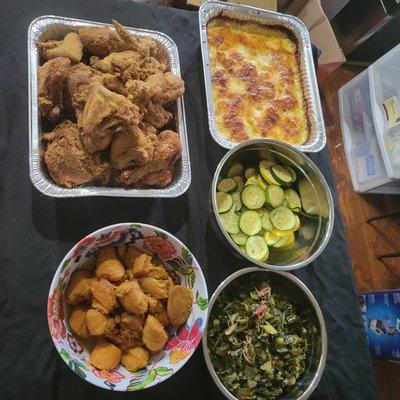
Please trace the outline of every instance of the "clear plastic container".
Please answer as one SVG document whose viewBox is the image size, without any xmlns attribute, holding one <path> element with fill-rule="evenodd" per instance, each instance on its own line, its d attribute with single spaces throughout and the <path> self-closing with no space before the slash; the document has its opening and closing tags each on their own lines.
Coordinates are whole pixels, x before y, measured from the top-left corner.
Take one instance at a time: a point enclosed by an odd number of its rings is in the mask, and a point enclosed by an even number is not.
<svg viewBox="0 0 400 400">
<path fill-rule="evenodd" d="M 400 43 L 368 68 L 371 97 L 371 106 L 375 128 L 384 163 L 389 177 L 396 179 L 400 179 Z"/>
<path fill-rule="evenodd" d="M 339 96 L 340 118 L 343 141 L 347 160 L 354 189 L 358 192 L 362 193 L 366 192 L 381 193 L 400 193 L 400 183 L 389 177 L 386 170 L 375 129 L 371 100 L 369 78 L 368 70 L 365 70 L 341 88 L 339 90 Z"/>
</svg>

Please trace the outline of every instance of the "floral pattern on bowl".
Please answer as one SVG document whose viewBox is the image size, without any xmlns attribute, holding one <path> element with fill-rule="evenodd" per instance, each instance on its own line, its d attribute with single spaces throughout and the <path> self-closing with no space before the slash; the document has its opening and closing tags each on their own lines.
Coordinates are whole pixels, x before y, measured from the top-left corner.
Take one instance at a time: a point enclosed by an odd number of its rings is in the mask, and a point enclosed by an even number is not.
<svg viewBox="0 0 400 400">
<path fill-rule="evenodd" d="M 172 235 L 161 229 L 148 225 L 136 223 L 125 223 L 105 227 L 87 236 L 77 243 L 68 253 L 60 264 L 54 276 L 49 293 L 47 310 L 49 330 L 56 348 L 61 357 L 74 372 L 82 378 L 93 384 L 106 389 L 122 391 L 135 391 L 156 385 L 176 373 L 188 360 L 198 346 L 204 331 L 204 324 L 207 318 L 208 300 L 206 284 L 200 266 L 187 247 Z M 160 353 L 150 358 L 150 365 L 134 373 L 127 370 L 121 365 L 113 371 L 102 371 L 95 368 L 89 363 L 89 354 L 74 337 L 67 323 L 67 306 L 63 297 L 71 275 L 77 268 L 90 268 L 93 264 L 94 259 L 102 247 L 109 245 L 115 246 L 121 244 L 133 244 L 151 254 L 157 255 L 172 272 L 174 281 L 188 287 L 192 288 L 194 301 L 192 312 L 187 322 L 171 335 L 165 349 Z"/>
</svg>

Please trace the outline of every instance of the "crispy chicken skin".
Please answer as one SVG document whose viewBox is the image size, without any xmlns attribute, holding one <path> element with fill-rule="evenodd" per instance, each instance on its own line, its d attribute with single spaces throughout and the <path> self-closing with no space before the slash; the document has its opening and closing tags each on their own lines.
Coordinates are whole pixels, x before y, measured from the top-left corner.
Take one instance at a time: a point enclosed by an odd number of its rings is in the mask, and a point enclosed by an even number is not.
<svg viewBox="0 0 400 400">
<path fill-rule="evenodd" d="M 93 298 L 92 304 L 92 308 L 96 309 L 105 314 L 110 313 L 117 305 L 116 297 L 113 286 L 108 280 L 104 279 L 92 279 L 90 282 L 90 288 Z"/>
<path fill-rule="evenodd" d="M 148 77 L 145 82 L 148 85 L 149 89 L 150 98 L 154 103 L 165 104 L 175 100 L 183 94 L 185 89 L 184 82 L 180 77 L 176 76 L 169 72 L 162 73 L 160 72 L 155 74 Z"/>
<path fill-rule="evenodd" d="M 116 282 L 121 281 L 125 274 L 125 269 L 122 264 L 119 260 L 115 252 L 114 248 L 110 246 L 105 246 L 107 247 L 102 248 L 97 258 L 97 262 L 96 267 L 95 274 L 97 278 L 103 278 L 108 280 L 111 282 Z"/>
<path fill-rule="evenodd" d="M 92 276 L 91 272 L 87 270 L 83 269 L 79 269 L 72 274 L 71 278 L 66 290 L 65 297 L 67 303 L 69 304 L 76 305 L 90 299 L 91 298 L 90 283 Z"/>
<path fill-rule="evenodd" d="M 152 39 L 143 39 L 130 33 L 116 21 L 112 21 L 115 29 L 114 31 L 107 27 L 91 27 L 81 28 L 77 31 L 86 51 L 92 54 L 103 58 L 113 52 L 120 52 L 128 50 L 133 50 L 137 51 L 144 56 L 153 55 L 157 54 L 157 45 Z"/>
<path fill-rule="evenodd" d="M 131 372 L 135 372 L 140 369 L 145 367 L 148 363 L 149 358 L 149 354 L 144 348 L 140 347 L 134 347 L 125 351 L 122 356 L 121 362 L 123 366 Z"/>
<path fill-rule="evenodd" d="M 162 350 L 165 346 L 168 340 L 168 336 L 162 324 L 153 316 L 149 314 L 146 319 L 145 325 L 143 331 L 143 341 L 148 349 L 154 351 L 158 351 Z"/>
<path fill-rule="evenodd" d="M 138 125 L 131 125 L 115 134 L 112 140 L 110 151 L 110 160 L 113 168 L 119 170 L 125 169 L 134 165 L 142 165 L 148 163 L 152 158 L 154 149 L 153 142 L 149 136 L 145 135 Z"/>
<path fill-rule="evenodd" d="M 87 150 L 92 153 L 106 149 L 110 144 L 115 133 L 131 125 L 137 125 L 140 121 L 139 108 L 128 100 L 123 96 L 116 93 L 112 92 L 100 84 L 92 84 L 89 88 L 88 96 L 81 119 L 78 123 L 82 125 L 83 130 L 82 132 L 83 142 Z"/>
<path fill-rule="evenodd" d="M 171 168 L 171 171 L 176 161 L 180 157 L 181 151 L 181 147 L 179 137 L 175 132 L 167 130 L 160 133 L 157 137 L 157 141 L 154 145 L 154 150 L 153 159 L 148 163 L 142 166 L 138 166 L 121 172 L 117 178 L 117 181 L 125 187 L 142 187 L 149 186 L 156 183 L 158 187 L 163 187 L 170 183 L 170 179 L 172 178 L 172 172 L 166 177 L 168 178 L 157 183 L 154 174 L 165 174 L 165 171 Z"/>
<path fill-rule="evenodd" d="M 103 370 L 111 370 L 117 367 L 121 360 L 122 352 L 118 347 L 113 344 L 103 340 L 96 345 L 91 354 L 89 360 L 92 365 L 97 368 Z"/>
<path fill-rule="evenodd" d="M 74 32 L 69 32 L 61 41 L 51 40 L 46 42 L 42 42 L 38 44 L 42 51 L 43 56 L 45 60 L 49 60 L 58 57 L 65 57 L 69 59 L 73 63 L 78 63 L 81 61 L 83 53 L 83 46 L 78 34 Z"/>
<path fill-rule="evenodd" d="M 136 280 L 130 280 L 132 281 L 127 281 L 118 286 L 116 290 L 116 294 L 125 310 L 131 313 L 139 315 L 146 313 L 148 309 L 148 303 L 147 298 Z"/>
<path fill-rule="evenodd" d="M 69 188 L 78 186 L 89 183 L 96 182 L 104 185 L 108 183 L 111 171 L 109 163 L 100 161 L 99 157 L 88 153 L 83 145 L 78 127 L 69 121 L 66 121 L 56 126 L 53 132 L 44 134 L 43 139 L 47 141 L 47 147 L 44 154 L 44 159 L 50 174 L 55 183 L 60 186 Z"/>
<path fill-rule="evenodd" d="M 85 314 L 85 320 L 88 332 L 94 336 L 104 336 L 111 335 L 115 328 L 114 318 L 105 315 L 99 311 L 95 309 L 88 309 Z"/>
<path fill-rule="evenodd" d="M 110 335 L 108 335 L 109 340 L 116 344 L 123 350 L 133 347 L 138 346 L 143 346 L 142 336 L 143 334 L 144 322 L 145 320 L 143 315 L 133 315 L 126 312 L 122 312 L 122 314 L 114 317 L 114 321 L 117 328 L 117 331 Z"/>
<path fill-rule="evenodd" d="M 168 319 L 172 325 L 180 325 L 186 322 L 192 310 L 193 300 L 192 289 L 178 285 L 175 285 L 172 289 L 168 298 L 167 309 Z"/>
<path fill-rule="evenodd" d="M 48 61 L 39 68 L 38 75 L 38 106 L 42 116 L 47 118 L 51 121 L 56 121 L 60 117 L 63 107 L 63 90 L 70 67 L 71 62 L 68 58 L 62 57 L 57 57 Z"/>
<path fill-rule="evenodd" d="M 72 331 L 77 335 L 83 338 L 88 338 L 90 335 L 86 322 L 86 312 L 87 308 L 81 305 L 77 305 L 72 308 L 69 318 L 69 324 Z"/>
<path fill-rule="evenodd" d="M 165 110 L 161 104 L 150 102 L 146 105 L 146 112 L 143 118 L 144 121 L 150 124 L 156 128 L 161 128 L 171 121 L 173 115 L 169 111 Z"/>
</svg>

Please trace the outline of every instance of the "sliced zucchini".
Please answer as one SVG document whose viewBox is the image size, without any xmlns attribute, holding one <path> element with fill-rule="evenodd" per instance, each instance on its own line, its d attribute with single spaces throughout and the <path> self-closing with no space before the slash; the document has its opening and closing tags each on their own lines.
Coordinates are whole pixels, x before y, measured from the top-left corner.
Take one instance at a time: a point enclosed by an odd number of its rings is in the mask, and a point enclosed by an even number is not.
<svg viewBox="0 0 400 400">
<path fill-rule="evenodd" d="M 286 165 L 285 164 L 285 168 L 290 172 L 292 178 L 292 182 L 295 182 L 297 178 L 297 174 L 294 168 L 290 166 Z"/>
<path fill-rule="evenodd" d="M 237 185 L 237 189 L 239 192 L 243 189 L 245 185 L 244 180 L 241 176 L 235 176 L 232 178 L 236 181 Z"/>
<path fill-rule="evenodd" d="M 275 179 L 269 169 L 264 169 L 260 168 L 260 172 L 262 176 L 268 184 L 273 184 L 279 186 L 280 184 L 280 182 Z"/>
<path fill-rule="evenodd" d="M 233 200 L 231 195 L 227 193 L 223 192 L 218 192 L 217 191 L 216 196 L 217 209 L 219 213 L 224 213 L 230 210 L 233 204 Z"/>
<path fill-rule="evenodd" d="M 276 236 L 281 238 L 282 237 L 286 237 L 292 234 L 292 230 L 285 231 L 276 229 L 275 228 L 271 230 L 271 234 L 272 233 Z"/>
<path fill-rule="evenodd" d="M 227 175 L 228 178 L 232 178 L 239 175 L 242 175 L 244 170 L 243 165 L 239 163 L 234 163 L 229 169 Z"/>
<path fill-rule="evenodd" d="M 286 244 L 284 246 L 279 249 L 283 250 L 286 250 L 290 248 L 294 245 L 296 241 L 294 233 L 291 233 L 287 238 Z"/>
<path fill-rule="evenodd" d="M 255 210 L 260 218 L 262 218 L 263 214 L 268 211 L 267 210 L 265 207 L 262 207 L 260 208 L 256 210 Z"/>
<path fill-rule="evenodd" d="M 227 232 L 231 234 L 240 232 L 239 225 L 239 217 L 236 213 L 232 212 L 228 212 L 226 213 L 220 214 L 219 216 L 224 227 L 226 231 Z"/>
<path fill-rule="evenodd" d="M 261 222 L 261 220 L 255 211 L 250 210 L 242 213 L 239 220 L 239 224 L 240 230 L 244 233 L 249 236 L 255 235 L 259 233 L 262 227 Z"/>
<path fill-rule="evenodd" d="M 263 190 L 259 187 L 255 185 L 248 185 L 242 190 L 241 195 L 241 199 L 244 205 L 249 209 L 254 210 L 258 209 L 264 205 L 265 201 L 265 194 Z"/>
<path fill-rule="evenodd" d="M 231 194 L 232 199 L 235 206 L 235 211 L 240 211 L 242 207 L 242 203 L 241 199 L 240 192 L 235 192 Z"/>
<path fill-rule="evenodd" d="M 250 236 L 247 240 L 245 246 L 246 254 L 250 256 L 252 258 L 259 261 L 264 260 L 268 257 L 269 251 L 268 246 L 266 242 L 263 238 L 263 237 L 259 235 L 254 235 L 256 236 Z"/>
<path fill-rule="evenodd" d="M 259 169 L 261 173 L 261 169 L 267 170 L 271 168 L 274 164 L 275 166 L 275 162 L 274 162 L 270 160 L 262 160 L 259 164 Z"/>
<path fill-rule="evenodd" d="M 307 214 L 316 216 L 321 215 L 321 217 L 326 218 L 329 216 L 329 209 L 327 201 L 327 197 L 325 192 L 320 182 L 313 182 L 313 186 L 305 177 L 299 181 L 298 187 L 302 205 L 304 211 Z"/>
<path fill-rule="evenodd" d="M 217 186 L 218 191 L 224 192 L 228 193 L 233 191 L 237 188 L 237 184 L 235 180 L 231 178 L 225 178 L 220 181 Z"/>
<path fill-rule="evenodd" d="M 267 231 L 271 231 L 273 228 L 273 226 L 270 220 L 270 216 L 268 211 L 265 211 L 262 216 L 261 219 L 262 227 Z"/>
<path fill-rule="evenodd" d="M 238 233 L 234 233 L 230 234 L 231 237 L 234 242 L 239 245 L 244 246 L 248 238 L 248 235 L 244 234 L 243 232 L 239 231 Z"/>
<path fill-rule="evenodd" d="M 292 177 L 290 172 L 284 167 L 280 165 L 272 165 L 270 169 L 271 173 L 275 180 L 279 182 L 280 184 L 288 186 L 291 182 L 292 184 Z"/>
<path fill-rule="evenodd" d="M 286 231 L 291 230 L 295 226 L 296 220 L 294 215 L 292 211 L 288 208 L 283 206 L 279 206 L 270 212 L 270 219 L 273 226 L 277 229 L 282 231 Z"/>
<path fill-rule="evenodd" d="M 268 246 L 274 246 L 281 238 L 277 236 L 276 236 L 271 232 L 266 232 L 264 235 L 264 239 L 265 239 Z"/>
<path fill-rule="evenodd" d="M 282 205 L 285 199 L 285 195 L 283 189 L 279 186 L 271 184 L 267 188 L 265 192 L 266 201 L 271 207 L 275 208 Z"/>
<path fill-rule="evenodd" d="M 300 226 L 301 226 L 301 222 L 299 216 L 296 214 L 294 214 L 295 220 L 295 225 L 292 229 L 293 233 L 294 232 L 298 230 L 299 230 Z"/>
<path fill-rule="evenodd" d="M 256 175 L 250 177 L 246 180 L 245 185 L 245 186 L 252 185 L 257 185 L 257 182 Z"/>
<path fill-rule="evenodd" d="M 293 211 L 295 212 L 299 212 L 302 208 L 300 196 L 298 194 L 294 189 L 289 188 L 284 191 L 288 203 L 288 207 Z"/>
<path fill-rule="evenodd" d="M 271 245 L 272 247 L 277 248 L 285 248 L 285 247 L 290 239 L 290 236 L 283 236 L 285 237 L 280 237 L 278 241 L 275 244 Z"/>
<path fill-rule="evenodd" d="M 268 185 L 265 181 L 261 176 L 262 175 L 257 175 L 256 179 L 257 183 L 257 184 L 261 189 L 265 190 L 268 186 Z"/>
<path fill-rule="evenodd" d="M 257 173 L 256 169 L 252 167 L 247 169 L 246 169 L 244 174 L 245 174 L 246 179 L 250 179 L 249 178 L 256 175 Z"/>
</svg>

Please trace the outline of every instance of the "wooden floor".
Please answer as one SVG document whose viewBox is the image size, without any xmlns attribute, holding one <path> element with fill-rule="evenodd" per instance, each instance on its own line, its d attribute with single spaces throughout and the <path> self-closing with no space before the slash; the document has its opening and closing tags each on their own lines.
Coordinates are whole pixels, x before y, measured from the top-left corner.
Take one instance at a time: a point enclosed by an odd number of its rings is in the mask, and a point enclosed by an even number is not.
<svg viewBox="0 0 400 400">
<path fill-rule="evenodd" d="M 400 250 L 400 217 L 392 217 L 366 224 L 365 219 L 369 217 L 387 212 L 400 207 L 400 196 L 394 196 L 370 194 L 359 194 L 354 191 L 351 181 L 344 150 L 340 127 L 338 98 L 337 90 L 361 71 L 360 67 L 343 65 L 325 78 L 319 80 L 321 97 L 328 139 L 328 148 L 330 155 L 339 198 L 339 202 L 344 222 L 357 289 L 360 291 L 394 289 L 400 289 L 400 258 L 387 259 L 383 261 L 377 260 L 376 255 Z M 374 361 L 374 368 L 376 380 L 381 400 L 389 400 L 400 399 L 400 364 L 378 361 Z"/>
</svg>

